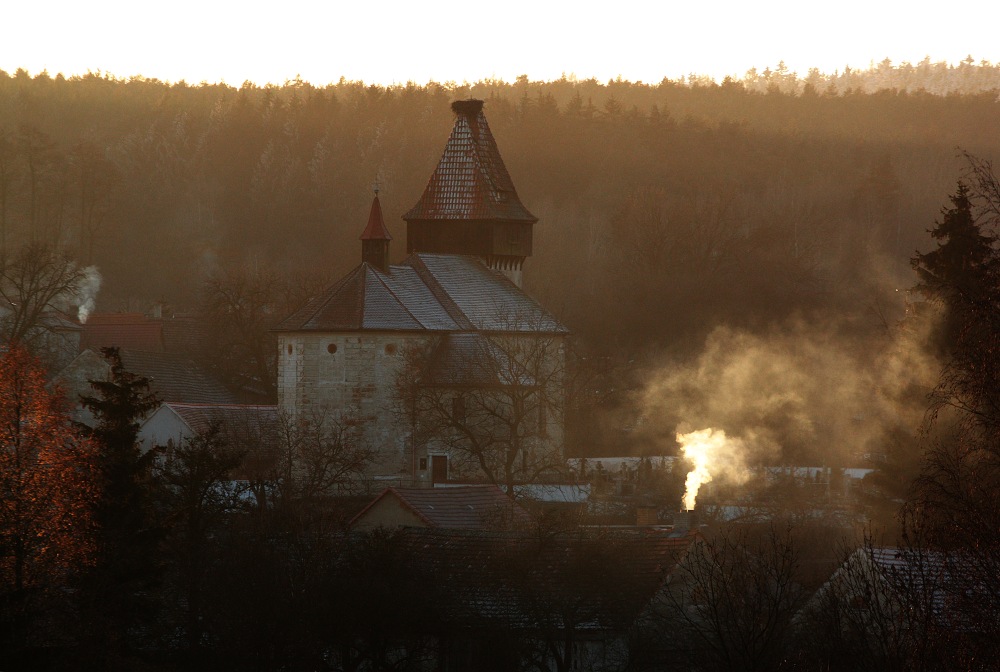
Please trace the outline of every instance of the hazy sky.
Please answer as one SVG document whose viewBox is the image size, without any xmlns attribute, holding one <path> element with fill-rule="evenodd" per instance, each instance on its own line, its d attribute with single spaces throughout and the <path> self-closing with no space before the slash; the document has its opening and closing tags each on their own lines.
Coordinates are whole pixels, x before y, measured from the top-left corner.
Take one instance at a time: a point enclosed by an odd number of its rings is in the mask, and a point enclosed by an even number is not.
<svg viewBox="0 0 1000 672">
<path fill-rule="evenodd" d="M 508 0 L 470 2 L 427 0 L 360 2 L 286 0 L 227 2 L 212 0 L 113 0 L 23 0 L 0 5 L 0 69 L 71 74 L 100 71 L 123 77 L 137 75 L 168 80 L 281 83 L 298 75 L 318 85 L 344 78 L 379 83 L 470 81 L 493 77 L 510 80 L 523 73 L 534 79 L 556 79 L 562 74 L 606 80 L 614 77 L 651 82 L 696 73 L 721 78 L 727 74 L 741 76 L 751 67 L 774 68 L 782 59 L 790 69 L 803 74 L 812 66 L 828 74 L 848 66 L 864 68 L 887 57 L 894 62 L 930 60 L 956 63 L 970 54 L 977 61 L 1000 62 L 1000 0 L 937 4 L 910 1 L 850 0 L 826 4 L 786 0 L 614 1 L 602 3 Z"/>
</svg>

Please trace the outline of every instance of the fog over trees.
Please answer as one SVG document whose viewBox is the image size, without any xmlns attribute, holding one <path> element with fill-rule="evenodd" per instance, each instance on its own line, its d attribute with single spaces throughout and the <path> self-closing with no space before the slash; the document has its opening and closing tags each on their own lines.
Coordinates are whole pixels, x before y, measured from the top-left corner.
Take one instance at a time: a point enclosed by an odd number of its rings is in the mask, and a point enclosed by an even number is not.
<svg viewBox="0 0 1000 672">
<path fill-rule="evenodd" d="M 715 83 L 697 77 L 654 84 L 573 79 L 380 87 L 345 81 L 321 88 L 296 80 L 279 87 L 167 84 L 154 80 L 0 72 L 0 297 L 6 301 L 0 326 L 0 663 L 14 669 L 63 669 L 72 662 L 103 669 L 475 669 L 577 669 L 596 660 L 586 645 L 611 641 L 597 669 L 992 669 L 999 658 L 996 577 L 1000 567 L 998 340 L 1000 190 L 990 158 L 1000 156 L 1000 66 L 966 60 L 959 65 L 879 63 L 864 71 L 790 73 L 782 66 Z M 350 498 L 378 448 L 361 440 L 362 415 L 276 417 L 273 427 L 232 421 L 162 450 L 140 451 L 137 422 L 158 403 L 147 378 L 125 371 L 119 351 L 105 350 L 111 373 L 83 401 L 98 425 L 74 430 L 63 398 L 44 384 L 45 336 L 62 325 L 39 317 L 90 299 L 101 278 L 96 310 L 196 315 L 201 351 L 189 353 L 227 383 L 266 403 L 277 396 L 277 323 L 361 260 L 361 234 L 375 184 L 393 238 L 392 262 L 405 256 L 403 214 L 421 194 L 453 119 L 452 100 L 480 97 L 521 199 L 538 218 L 524 287 L 572 330 L 566 369 L 547 370 L 536 361 L 554 345 L 539 338 L 468 374 L 500 382 L 491 393 L 458 397 L 412 370 L 397 382 L 427 435 L 476 439 L 466 458 L 510 490 L 543 472 L 524 457 L 564 414 L 569 455 L 642 454 L 633 473 L 606 474 L 600 464 L 551 470 L 586 484 L 604 510 L 547 510 L 529 525 L 501 515 L 481 529 L 350 532 L 348 523 L 372 498 Z M 720 472 L 701 501 L 705 533 L 690 535 L 679 513 L 669 539 L 658 514 L 681 499 L 685 464 L 647 459 L 677 452 L 677 434 L 717 426 L 746 446 L 733 471 L 773 464 L 822 466 L 807 477 L 759 470 L 746 487 Z M 861 519 L 880 527 L 860 548 L 833 545 Z M 878 468 L 852 491 L 842 468 L 863 462 Z M 654 519 L 624 530 L 621 503 Z M 545 379 L 565 384 L 567 399 L 546 397 Z M 723 508 L 742 510 L 735 524 Z"/>
</svg>

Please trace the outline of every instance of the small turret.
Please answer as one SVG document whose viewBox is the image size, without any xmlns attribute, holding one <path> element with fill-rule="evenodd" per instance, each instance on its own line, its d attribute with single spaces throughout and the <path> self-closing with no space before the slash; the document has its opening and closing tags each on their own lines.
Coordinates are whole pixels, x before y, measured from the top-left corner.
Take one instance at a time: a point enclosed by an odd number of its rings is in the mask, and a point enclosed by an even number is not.
<svg viewBox="0 0 1000 672">
<path fill-rule="evenodd" d="M 392 238 L 385 226 L 378 196 L 378 189 L 376 188 L 367 225 L 360 238 L 362 242 L 362 261 L 367 263 L 384 273 L 388 271 L 389 257 L 389 245 Z"/>
</svg>

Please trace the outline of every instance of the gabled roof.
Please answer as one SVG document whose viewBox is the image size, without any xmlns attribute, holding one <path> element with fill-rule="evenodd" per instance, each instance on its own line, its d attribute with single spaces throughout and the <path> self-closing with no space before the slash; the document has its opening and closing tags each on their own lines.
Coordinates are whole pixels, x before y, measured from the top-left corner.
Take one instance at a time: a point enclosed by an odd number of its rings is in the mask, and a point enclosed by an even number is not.
<svg viewBox="0 0 1000 672">
<path fill-rule="evenodd" d="M 183 403 L 164 403 L 162 406 L 172 411 L 196 434 L 203 434 L 213 427 L 234 432 L 248 430 L 258 435 L 270 433 L 278 426 L 278 410 L 276 405 L 203 404 Z"/>
<path fill-rule="evenodd" d="M 538 220 L 521 204 L 483 113 L 483 100 L 454 101 L 452 108 L 456 115 L 455 123 L 442 156 L 423 194 L 417 204 L 403 216 L 403 220 L 498 220 L 534 223 Z"/>
<path fill-rule="evenodd" d="M 491 532 L 429 528 L 407 528 L 401 532 L 401 542 L 415 569 L 441 587 L 441 615 L 459 629 L 501 625 L 525 630 L 573 628 L 578 631 L 622 631 L 634 623 L 660 591 L 696 536 L 680 536 L 634 531 L 612 533 L 580 531 L 553 535 L 540 535 L 527 532 Z"/>
<path fill-rule="evenodd" d="M 360 238 L 362 240 L 393 240 L 387 229 L 384 223 L 377 191 L 373 200 L 367 225 Z"/>
<path fill-rule="evenodd" d="M 157 320 L 152 320 L 141 313 L 92 313 L 82 327 L 80 348 L 98 350 L 102 347 L 112 347 L 149 352 L 163 352 L 164 346 L 162 323 Z"/>
<path fill-rule="evenodd" d="M 414 254 L 398 266 L 390 266 L 387 274 L 364 262 L 278 325 L 276 331 L 317 331 L 328 332 L 369 330 L 408 331 L 467 331 L 541 333 L 566 333 L 566 327 L 500 272 L 490 269 L 476 257 L 435 254 Z"/>
<path fill-rule="evenodd" d="M 208 403 L 217 404 L 235 404 L 238 400 L 235 395 L 194 361 L 188 358 L 172 353 L 121 349 L 120 354 L 124 369 L 134 374 L 148 378 L 150 382 L 150 388 L 164 402 Z"/>
<path fill-rule="evenodd" d="M 512 500 L 496 485 L 470 485 L 444 488 L 415 488 L 389 487 L 355 517 L 351 522 L 352 527 L 359 522 L 385 498 L 394 498 L 429 527 L 456 529 L 485 529 L 494 525 L 501 517 L 506 516 L 516 524 L 528 524 L 531 520 L 530 516 L 522 507 Z"/>
</svg>

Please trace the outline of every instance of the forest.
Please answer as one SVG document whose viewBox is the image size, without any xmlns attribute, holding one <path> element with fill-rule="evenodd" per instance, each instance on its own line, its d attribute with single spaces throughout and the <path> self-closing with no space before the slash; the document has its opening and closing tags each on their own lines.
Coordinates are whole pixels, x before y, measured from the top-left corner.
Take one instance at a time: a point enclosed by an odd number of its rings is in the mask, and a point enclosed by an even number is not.
<svg viewBox="0 0 1000 672">
<path fill-rule="evenodd" d="M 969 165 L 966 156 L 987 160 L 1000 154 L 1000 119 L 996 113 L 1000 67 L 967 60 L 958 65 L 879 63 L 864 71 L 798 76 L 781 66 L 718 83 L 698 78 L 652 84 L 614 80 L 490 81 L 383 87 L 347 81 L 320 88 L 296 79 L 281 86 L 168 84 L 154 80 L 0 72 L 0 246 L 8 257 L 32 241 L 62 250 L 103 278 L 96 308 L 102 311 L 147 311 L 156 303 L 169 314 L 205 315 L 218 342 L 244 335 L 236 362 L 211 347 L 204 357 L 227 380 L 250 376 L 267 383 L 272 352 L 266 331 L 315 291 L 359 263 L 359 237 L 376 184 L 393 241 L 392 262 L 406 256 L 402 214 L 416 202 L 437 160 L 454 118 L 448 106 L 456 99 L 479 97 L 521 199 L 536 216 L 534 253 L 525 266 L 525 288 L 572 330 L 589 369 L 585 383 L 604 407 L 625 407 L 609 424 L 619 428 L 642 421 L 631 396 L 662 363 L 690 362 L 722 328 L 741 335 L 820 332 L 853 358 L 847 368 L 866 369 L 892 345 L 887 333 L 904 316 L 914 281 L 910 258 L 933 244 L 927 232 Z M 603 437 L 577 453 L 663 449 L 613 445 L 619 439 L 592 425 L 579 433 Z"/>
<path fill-rule="evenodd" d="M 758 440 L 753 462 L 841 467 L 860 459 L 880 465 L 856 501 L 893 538 L 868 538 L 840 552 L 831 545 L 857 522 L 833 488 L 774 487 L 760 495 L 777 512 L 769 524 L 721 525 L 650 564 L 669 586 L 650 607 L 625 608 L 642 571 L 637 539 L 598 529 L 589 518 L 539 518 L 527 529 L 505 524 L 475 533 L 423 529 L 349 535 L 345 524 L 365 502 L 293 489 L 293 479 L 274 477 L 270 496 L 249 492 L 230 477 L 249 455 L 212 429 L 184 443 L 165 460 L 137 446 L 138 420 L 159 403 L 145 378 L 126 371 L 116 350 L 105 351 L 111 374 L 81 400 L 97 422 L 89 429 L 71 425 L 43 366 L 12 338 L 0 352 L 0 552 L 0 662 L 14 669 L 268 669 L 392 670 L 457 669 L 571 670 L 593 632 L 613 633 L 621 647 L 603 669 L 992 669 L 997 659 L 998 477 L 997 321 L 999 188 L 990 160 L 1000 154 L 1000 67 L 968 60 L 958 65 L 874 63 L 869 70 L 799 76 L 781 66 L 718 83 L 696 77 L 657 83 L 581 80 L 451 83 L 382 87 L 347 81 L 320 88 L 298 80 L 266 87 L 0 72 L 0 288 L 33 263 L 55 263 L 74 285 L 102 277 L 95 309 L 199 316 L 208 327 L 201 357 L 228 381 L 270 381 L 276 354 L 270 329 L 313 292 L 360 262 L 360 235 L 376 185 L 392 235 L 394 262 L 406 254 L 401 216 L 419 197 L 452 124 L 451 101 L 479 97 L 522 201 L 539 218 L 525 288 L 572 329 L 578 372 L 569 379 L 568 453 L 672 453 L 674 433 L 712 425 Z M 328 455 L 349 446 L 349 427 L 342 434 L 289 437 Z M 648 472 L 633 486 L 674 493 L 681 475 Z"/>
</svg>

